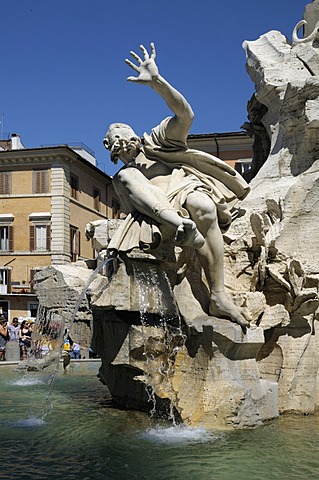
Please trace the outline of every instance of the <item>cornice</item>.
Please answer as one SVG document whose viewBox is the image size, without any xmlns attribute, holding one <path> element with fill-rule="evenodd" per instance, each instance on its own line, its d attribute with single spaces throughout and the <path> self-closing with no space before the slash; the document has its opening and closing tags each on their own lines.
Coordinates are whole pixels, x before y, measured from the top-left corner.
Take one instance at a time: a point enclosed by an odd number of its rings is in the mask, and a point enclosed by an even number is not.
<svg viewBox="0 0 319 480">
<path fill-rule="evenodd" d="M 62 146 L 35 148 L 31 149 L 9 150 L 0 151 L 0 167 L 12 166 L 29 165 L 57 164 L 70 163 L 68 164 L 76 163 L 80 163 L 82 167 L 86 168 L 91 172 L 104 178 L 110 184 L 112 181 L 112 177 L 94 165 L 67 146 L 61 145 Z"/>
<path fill-rule="evenodd" d="M 20 166 L 24 166 L 27 164 L 41 165 L 46 164 L 56 164 L 60 163 L 69 162 L 76 159 L 76 157 L 73 157 L 64 152 L 44 152 L 21 150 L 16 150 L 14 151 L 0 151 L 0 165 Z"/>
</svg>

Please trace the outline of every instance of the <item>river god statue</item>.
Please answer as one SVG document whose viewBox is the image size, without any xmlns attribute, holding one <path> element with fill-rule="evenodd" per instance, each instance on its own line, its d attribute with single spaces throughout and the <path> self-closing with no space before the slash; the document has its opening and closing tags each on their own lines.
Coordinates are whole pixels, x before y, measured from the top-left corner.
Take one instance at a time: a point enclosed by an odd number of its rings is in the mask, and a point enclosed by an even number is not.
<svg viewBox="0 0 319 480">
<path fill-rule="evenodd" d="M 225 293 L 224 280 L 224 249 L 222 233 L 229 227 L 232 218 L 231 209 L 237 199 L 243 199 L 249 191 L 249 187 L 241 176 L 223 161 L 207 153 L 188 148 L 186 141 L 194 116 L 192 109 L 184 97 L 161 76 L 155 61 L 156 55 L 154 44 L 150 44 L 150 55 L 145 47 L 141 44 L 142 58 L 134 52 L 130 52 L 136 64 L 126 58 L 126 62 L 138 75 L 128 77 L 128 81 L 149 86 L 162 97 L 174 115 L 166 118 L 149 134 L 144 134 L 142 140 L 127 124 L 117 123 L 110 125 L 104 140 L 105 147 L 110 151 L 111 159 L 115 164 L 119 159 L 126 165 L 114 176 L 113 184 L 127 217 L 108 244 L 108 249 L 114 253 L 131 251 L 134 247 L 147 250 L 158 248 L 166 231 L 172 232 L 175 244 L 182 247 L 187 246 L 194 249 L 205 274 L 210 292 L 209 316 L 226 317 L 244 327 L 249 326 L 249 318 L 245 309 L 234 305 Z"/>
</svg>

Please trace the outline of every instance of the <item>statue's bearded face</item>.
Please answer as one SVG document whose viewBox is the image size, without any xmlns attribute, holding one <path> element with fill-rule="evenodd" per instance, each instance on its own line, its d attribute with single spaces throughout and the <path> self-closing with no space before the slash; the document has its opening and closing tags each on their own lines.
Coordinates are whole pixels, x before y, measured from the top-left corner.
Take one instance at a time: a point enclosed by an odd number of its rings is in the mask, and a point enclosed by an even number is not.
<svg viewBox="0 0 319 480">
<path fill-rule="evenodd" d="M 111 124 L 107 132 L 103 142 L 105 147 L 110 151 L 111 161 L 116 164 L 120 158 L 126 164 L 133 160 L 138 155 L 140 148 L 141 140 L 136 134 L 131 127 L 125 124 Z"/>
</svg>

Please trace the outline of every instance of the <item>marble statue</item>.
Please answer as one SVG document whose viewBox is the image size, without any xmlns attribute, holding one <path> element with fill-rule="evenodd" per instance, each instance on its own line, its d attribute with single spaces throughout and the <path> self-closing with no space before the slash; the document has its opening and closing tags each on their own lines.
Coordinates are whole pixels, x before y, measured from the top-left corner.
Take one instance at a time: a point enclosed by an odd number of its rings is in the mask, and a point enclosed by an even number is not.
<svg viewBox="0 0 319 480">
<path fill-rule="evenodd" d="M 250 194 L 245 182 L 222 162 L 208 154 L 187 148 L 186 140 L 193 116 L 191 108 L 183 97 L 158 73 L 153 45 L 150 54 L 141 46 L 143 59 L 132 53 L 136 63 L 126 62 L 138 74 L 128 80 L 148 85 L 161 95 L 175 115 L 166 119 L 142 140 L 127 125 L 113 124 L 106 135 L 105 146 L 110 149 L 113 161 L 122 160 L 125 164 L 113 180 L 127 214 L 127 218 L 90 222 L 86 232 L 97 255 L 96 261 L 51 266 L 38 273 L 36 279 L 37 296 L 48 314 L 61 315 L 72 327 L 72 340 L 90 346 L 101 357 L 100 380 L 110 391 L 114 404 L 127 409 L 176 413 L 178 419 L 189 425 L 233 429 L 257 426 L 284 413 L 293 412 L 311 415 L 319 409 L 319 257 L 317 240 L 319 236 L 319 43 L 318 33 L 319 0 L 315 0 L 305 7 L 304 21 L 299 22 L 292 32 L 292 41 L 275 29 L 257 39 L 244 42 L 248 72 L 255 86 L 255 92 L 250 102 L 246 129 L 255 135 L 255 164 L 250 174 Z M 83 300 L 75 321 L 73 311 L 95 265 L 105 268 L 103 275 L 97 274 Z M 230 223 L 233 204 L 239 197 L 241 214 Z M 248 329 L 243 307 L 248 308 L 251 319 Z M 205 298 L 198 293 L 203 285 L 206 289 Z M 110 250 L 115 253 L 114 259 L 107 256 Z M 305 28 L 302 38 L 299 29 L 303 24 Z"/>
<path fill-rule="evenodd" d="M 249 315 L 245 308 L 236 307 L 225 293 L 224 282 L 224 250 L 222 232 L 227 230 L 232 220 L 232 209 L 235 202 L 246 197 L 249 187 L 243 178 L 223 161 L 209 154 L 188 148 L 186 142 L 194 114 L 186 99 L 160 75 L 155 61 L 156 55 L 154 43 L 149 54 L 144 45 L 140 46 L 144 58 L 130 52 L 136 64 L 126 58 L 126 62 L 139 76 L 129 76 L 128 81 L 149 86 L 162 97 L 174 115 L 163 120 L 149 135 L 145 133 L 142 140 L 128 125 L 117 123 L 110 125 L 104 140 L 105 147 L 110 150 L 111 160 L 116 164 L 119 158 L 125 165 L 114 177 L 113 185 L 127 214 L 126 220 L 112 238 L 108 247 L 108 251 L 129 251 L 136 247 L 145 250 L 157 248 L 163 235 L 171 234 L 176 245 L 193 247 L 205 274 L 210 292 L 209 315 L 228 318 L 242 326 L 249 326 Z"/>
</svg>

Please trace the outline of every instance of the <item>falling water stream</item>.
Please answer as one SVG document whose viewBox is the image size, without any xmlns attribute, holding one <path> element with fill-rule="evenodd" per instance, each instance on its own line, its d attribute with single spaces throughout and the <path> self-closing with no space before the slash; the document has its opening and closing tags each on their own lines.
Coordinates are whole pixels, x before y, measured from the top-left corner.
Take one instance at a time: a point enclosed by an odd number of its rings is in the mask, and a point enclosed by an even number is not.
<svg viewBox="0 0 319 480">
<path fill-rule="evenodd" d="M 176 303 L 173 312 L 168 313 L 163 291 L 169 292 L 171 299 L 175 298 L 166 272 L 162 271 L 159 272 L 155 265 L 146 270 L 141 268 L 139 262 L 132 262 L 135 282 L 137 283 L 139 300 L 140 316 L 144 346 L 144 352 L 146 363 L 146 389 L 152 407 L 149 414 L 152 416 L 156 413 L 156 389 L 154 383 L 153 375 L 154 369 L 157 371 L 161 384 L 164 384 L 166 393 L 169 400 L 169 418 L 176 427 L 176 420 L 174 410 L 178 403 L 178 399 L 177 394 L 173 387 L 172 380 L 174 365 L 174 360 L 179 348 L 185 344 L 186 338 L 182 331 L 181 320 Z M 154 355 L 153 348 L 149 346 L 149 335 L 147 329 L 150 325 L 149 313 L 152 310 L 156 311 L 159 318 L 156 328 L 161 329 L 163 334 L 161 345 L 162 355 L 162 360 L 158 366 Z M 163 290 L 160 286 L 164 284 L 166 288 Z"/>
</svg>

